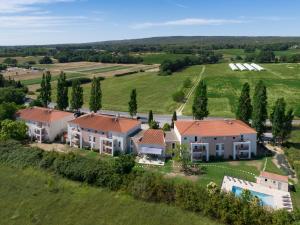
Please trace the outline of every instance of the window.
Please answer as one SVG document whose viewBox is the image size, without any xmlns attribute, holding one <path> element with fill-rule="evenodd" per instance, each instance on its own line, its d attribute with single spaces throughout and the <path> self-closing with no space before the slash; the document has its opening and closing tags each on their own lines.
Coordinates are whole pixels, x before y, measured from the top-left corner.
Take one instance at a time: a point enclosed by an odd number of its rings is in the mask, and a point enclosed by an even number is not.
<svg viewBox="0 0 300 225">
<path fill-rule="evenodd" d="M 198 140 L 197 136 L 195 136 L 195 142 L 199 141 Z"/>
<path fill-rule="evenodd" d="M 175 143 L 172 143 L 172 149 L 175 149 Z"/>
<path fill-rule="evenodd" d="M 184 140 L 187 140 L 187 137 L 184 137 Z"/>
<path fill-rule="evenodd" d="M 214 140 L 218 140 L 217 139 L 215 136 Z"/>
<path fill-rule="evenodd" d="M 90 135 L 89 138 L 89 142 L 95 142 L 96 141 L 96 137 Z"/>
<path fill-rule="evenodd" d="M 267 179 L 265 179 L 265 182 L 267 182 Z"/>
<path fill-rule="evenodd" d="M 224 143 L 217 143 L 216 146 L 216 155 L 219 156 L 224 156 L 224 153 L 225 147 Z"/>
<path fill-rule="evenodd" d="M 121 145 L 121 142 L 118 142 L 118 146 L 120 149 Z"/>
</svg>

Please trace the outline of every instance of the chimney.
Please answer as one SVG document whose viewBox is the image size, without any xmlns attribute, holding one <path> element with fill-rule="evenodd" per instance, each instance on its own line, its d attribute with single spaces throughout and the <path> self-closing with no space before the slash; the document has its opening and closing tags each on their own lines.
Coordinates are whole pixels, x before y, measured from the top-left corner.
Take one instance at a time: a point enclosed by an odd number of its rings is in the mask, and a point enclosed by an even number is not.
<svg viewBox="0 0 300 225">
<path fill-rule="evenodd" d="M 120 116 L 120 114 L 118 112 L 115 116 L 115 122 L 117 122 Z"/>
</svg>

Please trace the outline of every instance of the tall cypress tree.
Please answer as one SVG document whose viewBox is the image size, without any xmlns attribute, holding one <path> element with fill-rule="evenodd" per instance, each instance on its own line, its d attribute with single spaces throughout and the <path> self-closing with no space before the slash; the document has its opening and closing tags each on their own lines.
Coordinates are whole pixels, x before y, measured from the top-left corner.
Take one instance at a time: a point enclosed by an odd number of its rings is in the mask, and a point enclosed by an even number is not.
<svg viewBox="0 0 300 225">
<path fill-rule="evenodd" d="M 253 103 L 252 122 L 252 127 L 256 129 L 257 133 L 258 139 L 261 140 L 262 136 L 266 129 L 266 121 L 268 117 L 267 108 L 267 103 L 268 105 L 267 98 L 267 92 L 266 87 L 263 82 L 264 81 L 259 81 L 255 88 L 255 90 L 253 98 Z"/>
<path fill-rule="evenodd" d="M 61 110 L 65 110 L 68 106 L 69 105 L 68 94 L 68 87 L 66 81 L 66 77 L 65 73 L 61 72 L 58 79 L 57 86 L 57 108 Z"/>
<path fill-rule="evenodd" d="M 96 112 L 100 109 L 101 109 L 102 105 L 102 94 L 100 80 L 99 78 L 95 78 L 94 76 L 91 87 L 91 91 L 90 98 L 89 107 L 91 111 Z"/>
<path fill-rule="evenodd" d="M 244 122 L 249 124 L 252 114 L 252 108 L 250 94 L 250 85 L 246 82 L 243 86 L 240 97 L 238 103 L 236 114 L 236 118 L 243 121 Z"/>
<path fill-rule="evenodd" d="M 71 108 L 76 111 L 77 111 L 82 107 L 83 103 L 83 89 L 80 85 L 80 81 L 76 79 L 72 82 L 71 103 Z"/>
<path fill-rule="evenodd" d="M 154 119 L 153 116 L 153 114 L 152 110 L 149 111 L 148 120 L 148 121 L 149 126 Z"/>
<path fill-rule="evenodd" d="M 46 73 L 46 76 L 44 73 L 43 75 L 41 83 L 40 93 L 39 98 L 42 103 L 44 107 L 48 107 L 48 105 L 51 101 L 51 74 L 48 70 Z"/>
<path fill-rule="evenodd" d="M 193 115 L 195 119 L 201 120 L 208 116 L 209 114 L 208 107 L 207 88 L 207 87 L 204 81 L 202 80 L 201 80 L 197 87 L 195 92 L 193 105 L 192 107 Z"/>
<path fill-rule="evenodd" d="M 172 120 L 171 127 L 174 128 L 174 124 L 176 120 L 177 122 L 177 114 L 175 110 L 173 113 Z"/>
<path fill-rule="evenodd" d="M 133 89 L 130 96 L 130 100 L 128 104 L 129 106 L 129 112 L 131 116 L 132 117 L 136 115 L 137 113 L 137 96 L 136 89 Z"/>
</svg>

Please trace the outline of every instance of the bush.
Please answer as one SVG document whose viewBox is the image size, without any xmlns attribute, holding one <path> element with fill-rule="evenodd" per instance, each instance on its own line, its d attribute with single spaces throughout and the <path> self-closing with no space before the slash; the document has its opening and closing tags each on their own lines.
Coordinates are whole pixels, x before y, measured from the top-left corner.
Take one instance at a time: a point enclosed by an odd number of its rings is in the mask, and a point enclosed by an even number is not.
<svg viewBox="0 0 300 225">
<path fill-rule="evenodd" d="M 183 90 L 182 90 L 175 92 L 172 96 L 173 100 L 176 102 L 184 102 L 185 98 L 185 94 L 184 94 Z"/>
<path fill-rule="evenodd" d="M 171 129 L 171 125 L 167 123 L 165 123 L 162 129 L 164 130 L 162 131 L 170 131 Z"/>
<path fill-rule="evenodd" d="M 53 64 L 53 63 L 52 59 L 48 56 L 44 56 L 43 58 L 39 60 L 39 63 L 42 64 Z"/>
<path fill-rule="evenodd" d="M 115 77 L 119 77 L 123 76 L 130 75 L 138 73 L 138 71 L 131 71 L 133 72 L 128 72 L 114 75 Z"/>
<path fill-rule="evenodd" d="M 184 81 L 183 86 L 183 88 L 190 88 L 192 86 L 192 82 L 190 78 L 186 78 Z"/>
<path fill-rule="evenodd" d="M 84 84 L 91 83 L 92 81 L 92 79 L 91 78 L 83 77 L 79 77 L 81 78 L 77 78 L 66 80 L 66 85 L 67 87 L 71 87 L 73 82 L 73 81 L 77 80 L 81 83 L 79 84 Z M 99 79 L 101 79 L 100 77 Z"/>
</svg>

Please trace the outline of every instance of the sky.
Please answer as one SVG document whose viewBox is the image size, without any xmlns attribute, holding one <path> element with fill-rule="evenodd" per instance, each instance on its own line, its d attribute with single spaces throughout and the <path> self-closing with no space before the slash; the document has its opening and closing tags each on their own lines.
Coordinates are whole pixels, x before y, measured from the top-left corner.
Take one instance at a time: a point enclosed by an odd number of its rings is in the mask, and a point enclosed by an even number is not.
<svg viewBox="0 0 300 225">
<path fill-rule="evenodd" d="M 300 36 L 300 0 L 150 0 L 146 1 L 138 0 L 0 0 L 0 46 L 7 45 L 28 45 L 93 42 L 97 41 L 129 39 L 162 36 Z"/>
</svg>

